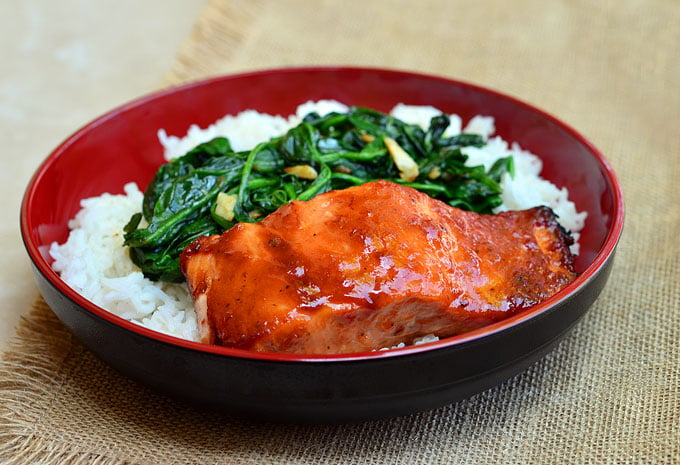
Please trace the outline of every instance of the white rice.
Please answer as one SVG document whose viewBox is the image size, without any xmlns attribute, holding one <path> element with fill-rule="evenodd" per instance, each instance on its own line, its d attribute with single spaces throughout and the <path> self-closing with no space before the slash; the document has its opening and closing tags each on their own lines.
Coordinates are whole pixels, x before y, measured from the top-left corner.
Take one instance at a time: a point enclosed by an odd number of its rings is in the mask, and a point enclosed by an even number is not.
<svg viewBox="0 0 680 465">
<path fill-rule="evenodd" d="M 281 116 L 259 113 L 253 110 L 246 110 L 235 116 L 227 115 L 217 121 L 206 128 L 202 129 L 196 125 L 191 125 L 185 137 L 169 136 L 163 128 L 158 131 L 158 137 L 165 150 L 165 156 L 167 160 L 181 156 L 201 143 L 209 141 L 216 137 L 221 136 L 229 138 L 233 150 L 240 151 L 252 149 L 259 143 L 283 134 L 291 128 L 299 124 L 304 116 L 310 112 L 315 111 L 322 115 L 335 111 L 344 112 L 348 110 L 347 106 L 335 101 L 323 100 L 316 102 L 308 102 L 299 106 L 294 114 L 285 118 Z"/>
<path fill-rule="evenodd" d="M 78 214 L 69 222 L 70 234 L 64 245 L 51 244 L 50 253 L 54 260 L 53 267 L 72 288 L 91 301 L 119 316 L 155 330 L 191 340 L 197 340 L 197 326 L 190 296 L 185 285 L 149 281 L 130 260 L 127 249 L 123 245 L 123 227 L 134 213 L 140 210 L 143 195 L 133 182 L 124 187 L 125 195 L 113 195 L 107 194 L 83 200 Z"/>
<path fill-rule="evenodd" d="M 198 331 L 191 297 L 185 284 L 173 284 L 149 281 L 131 261 L 123 244 L 123 228 L 131 216 L 140 210 L 143 195 L 134 183 L 125 185 L 123 196 L 106 194 L 81 201 L 82 210 L 68 223 L 71 232 L 65 244 L 51 244 L 50 253 L 54 260 L 53 267 L 67 284 L 90 301 L 121 317 L 154 330 L 189 340 L 197 340 Z M 505 174 L 501 181 L 503 205 L 497 211 L 525 209 L 545 204 L 555 210 L 561 224 L 573 233 L 575 240 L 585 223 L 586 212 L 578 213 L 573 202 L 568 200 L 568 192 L 539 177 L 543 165 L 538 157 L 492 134 L 495 130 L 493 117 L 475 116 L 464 126 L 460 116 L 450 114 L 451 124 L 446 133 L 450 136 L 461 132 L 482 134 L 487 140 L 487 146 L 480 148 L 465 148 L 464 152 L 469 158 L 467 164 L 473 166 L 483 164 L 487 169 L 499 158 L 512 154 L 515 165 L 515 177 Z M 218 136 L 228 137 L 234 150 L 248 150 L 260 142 L 282 134 L 299 123 L 305 114 L 315 110 L 322 115 L 335 111 L 347 111 L 347 106 L 335 101 L 320 101 L 301 104 L 295 114 L 287 117 L 267 115 L 248 110 L 234 116 L 226 116 L 206 128 L 191 126 L 184 137 L 168 135 L 162 128 L 158 134 L 168 160 L 182 155 L 199 144 Z M 442 113 L 435 107 L 400 105 L 393 109 L 392 114 L 401 120 L 427 128 L 431 117 Z M 425 336 L 420 343 L 436 340 L 435 336 Z M 578 254 L 578 244 L 571 249 Z"/>
</svg>

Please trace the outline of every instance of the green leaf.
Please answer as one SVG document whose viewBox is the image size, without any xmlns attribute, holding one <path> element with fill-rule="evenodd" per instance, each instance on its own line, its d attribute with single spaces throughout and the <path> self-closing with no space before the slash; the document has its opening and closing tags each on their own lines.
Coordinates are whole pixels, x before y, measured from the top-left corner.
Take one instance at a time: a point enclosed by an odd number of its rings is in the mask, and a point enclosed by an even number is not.
<svg viewBox="0 0 680 465">
<path fill-rule="evenodd" d="M 261 143 L 250 151 L 234 152 L 227 138 L 219 137 L 199 145 L 183 156 L 161 166 L 145 192 L 141 213 L 132 216 L 125 228 L 125 242 L 130 248 L 130 257 L 150 279 L 181 281 L 183 277 L 179 269 L 179 255 L 186 246 L 202 235 L 220 234 L 238 222 L 256 222 L 292 200 L 308 200 L 321 193 L 383 179 L 412 187 L 453 206 L 483 213 L 490 213 L 501 204 L 499 181 L 504 173 L 513 173 L 514 168 L 511 156 L 500 159 L 486 172 L 483 167 L 466 167 L 467 158 L 460 148 L 471 146 L 480 147 L 486 143 L 482 135 L 466 134 L 444 137 L 451 120 L 445 115 L 433 117 L 427 131 L 375 110 L 361 107 L 351 107 L 347 113 L 331 113 L 322 117 L 315 113 L 305 116 L 302 123 L 281 136 Z M 420 174 L 414 182 L 403 181 L 384 144 L 384 137 L 391 137 L 417 162 Z M 216 197 L 221 192 L 237 195 L 233 222 L 215 215 Z M 299 178 L 284 171 L 287 166 L 308 165 L 318 173 L 315 179 Z M 148 225 L 140 228 L 142 216 Z"/>
</svg>

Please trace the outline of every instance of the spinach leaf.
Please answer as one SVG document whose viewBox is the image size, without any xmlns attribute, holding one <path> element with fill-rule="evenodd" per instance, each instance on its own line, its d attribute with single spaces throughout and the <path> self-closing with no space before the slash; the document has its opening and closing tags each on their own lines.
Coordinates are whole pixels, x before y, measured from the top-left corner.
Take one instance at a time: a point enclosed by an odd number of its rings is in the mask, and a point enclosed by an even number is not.
<svg viewBox="0 0 680 465">
<path fill-rule="evenodd" d="M 184 278 L 179 268 L 179 255 L 196 237 L 221 233 L 238 222 L 255 222 L 292 200 L 308 200 L 321 193 L 380 179 L 385 179 L 418 189 L 453 206 L 482 213 L 490 213 L 502 203 L 500 181 L 503 174 L 514 171 L 511 157 L 501 158 L 487 171 L 482 166 L 466 167 L 467 157 L 461 149 L 468 146 L 481 147 L 485 145 L 483 136 L 472 134 L 445 135 L 451 120 L 445 115 L 433 117 L 427 131 L 372 109 L 352 106 L 347 113 L 332 113 L 323 116 L 313 113 L 306 115 L 301 123 L 282 136 L 261 143 L 250 151 L 234 152 L 228 139 L 220 137 L 199 145 L 181 157 L 161 166 L 146 191 L 140 213 L 133 216 L 125 228 L 125 241 L 132 259 L 150 279 L 181 282 Z M 404 178 L 403 159 L 391 152 L 385 139 L 393 140 L 417 168 L 415 175 Z"/>
</svg>

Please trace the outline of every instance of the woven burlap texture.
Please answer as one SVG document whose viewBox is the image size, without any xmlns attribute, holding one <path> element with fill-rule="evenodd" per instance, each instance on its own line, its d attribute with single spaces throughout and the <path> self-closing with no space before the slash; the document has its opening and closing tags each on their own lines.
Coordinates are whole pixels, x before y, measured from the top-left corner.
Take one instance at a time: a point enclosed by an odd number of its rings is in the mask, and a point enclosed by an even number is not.
<svg viewBox="0 0 680 465">
<path fill-rule="evenodd" d="M 553 352 L 522 374 L 486 392 L 435 411 L 365 424 L 324 426 L 274 425 L 237 420 L 223 414 L 196 410 L 137 385 L 115 372 L 76 342 L 39 298 L 5 351 L 0 371 L 0 456 L 9 463 L 315 464 L 320 463 L 365 464 L 515 463 L 522 464 L 583 463 L 680 463 L 680 245 L 676 237 L 680 228 L 680 139 L 676 134 L 680 119 L 680 3 L 672 0 L 604 2 L 594 1 L 391 1 L 216 0 L 209 3 L 160 86 L 219 74 L 281 66 L 315 64 L 353 64 L 416 70 L 474 82 L 517 96 L 561 118 L 587 136 L 609 159 L 623 184 L 628 216 L 611 279 L 593 308 Z"/>
</svg>

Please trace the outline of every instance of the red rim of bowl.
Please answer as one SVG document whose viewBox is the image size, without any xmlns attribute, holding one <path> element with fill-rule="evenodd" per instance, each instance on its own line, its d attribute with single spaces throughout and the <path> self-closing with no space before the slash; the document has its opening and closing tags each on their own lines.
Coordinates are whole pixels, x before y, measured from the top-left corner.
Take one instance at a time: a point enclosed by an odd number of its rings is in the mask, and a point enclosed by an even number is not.
<svg viewBox="0 0 680 465">
<path fill-rule="evenodd" d="M 64 295 L 81 307 L 111 323 L 138 334 L 162 342 L 187 349 L 225 356 L 277 362 L 337 362 L 362 361 L 420 353 L 474 341 L 498 332 L 510 329 L 545 312 L 557 303 L 580 291 L 612 256 L 623 230 L 624 218 L 624 202 L 620 185 L 611 165 L 593 144 L 573 128 L 550 114 L 532 105 L 513 97 L 488 88 L 458 80 L 414 72 L 379 68 L 349 67 L 294 67 L 263 70 L 209 78 L 147 94 L 113 109 L 87 124 L 71 135 L 49 154 L 36 171 L 29 182 L 21 206 L 20 223 L 23 242 L 34 264 L 42 275 Z M 317 355 L 258 352 L 199 343 L 152 330 L 118 316 L 89 301 L 66 284 L 43 257 L 32 238 L 33 225 L 29 219 L 29 210 L 34 198 L 36 187 L 44 175 L 59 156 L 64 151 L 83 134 L 130 108 L 142 105 L 169 94 L 227 79 L 239 79 L 266 74 L 282 74 L 292 72 L 342 71 L 377 72 L 439 81 L 491 95 L 495 98 L 503 99 L 524 107 L 560 126 L 585 147 L 597 160 L 612 190 L 614 213 L 610 230 L 600 250 L 590 265 L 571 283 L 557 294 L 530 309 L 476 330 L 428 343 L 387 350 L 346 354 Z"/>
</svg>

